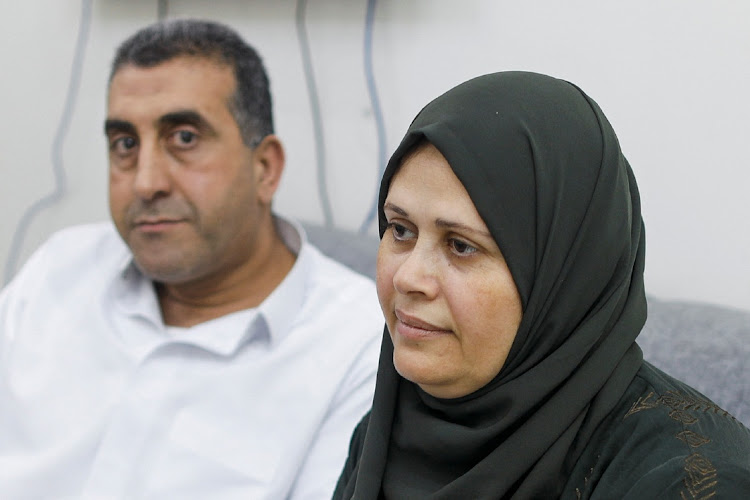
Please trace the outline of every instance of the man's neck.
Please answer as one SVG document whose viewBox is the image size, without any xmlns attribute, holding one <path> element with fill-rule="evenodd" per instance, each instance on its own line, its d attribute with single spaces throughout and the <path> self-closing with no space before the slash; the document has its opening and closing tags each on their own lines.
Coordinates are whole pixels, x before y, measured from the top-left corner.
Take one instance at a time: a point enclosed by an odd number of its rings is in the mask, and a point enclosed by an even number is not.
<svg viewBox="0 0 750 500">
<path fill-rule="evenodd" d="M 156 289 L 164 323 L 171 326 L 189 327 L 239 311 L 259 306 L 284 279 L 294 264 L 296 257 L 283 242 L 274 229 L 270 229 L 273 233 L 265 243 L 261 244 L 253 256 L 241 266 L 222 275 L 175 285 L 156 283 Z"/>
</svg>

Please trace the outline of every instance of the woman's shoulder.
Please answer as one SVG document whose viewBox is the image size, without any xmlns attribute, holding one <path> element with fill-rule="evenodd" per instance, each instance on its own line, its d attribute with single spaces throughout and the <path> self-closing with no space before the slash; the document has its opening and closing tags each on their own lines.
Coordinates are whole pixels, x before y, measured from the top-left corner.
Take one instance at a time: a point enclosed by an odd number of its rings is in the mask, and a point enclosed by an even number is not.
<svg viewBox="0 0 750 500">
<path fill-rule="evenodd" d="M 750 497 L 750 431 L 731 415 L 695 389 L 673 378 L 645 362 L 630 387 L 615 409 L 596 431 L 580 458 L 571 476 L 569 492 L 572 498 L 681 498 L 700 498 L 716 494 L 721 498 L 736 498 L 740 491 Z"/>
<path fill-rule="evenodd" d="M 651 417 L 652 409 L 669 418 L 664 424 L 683 426 L 687 428 L 703 428 L 717 432 L 738 430 L 749 432 L 735 417 L 712 401 L 709 397 L 683 382 L 674 378 L 645 361 L 637 374 L 631 387 L 621 400 L 621 407 L 629 407 L 622 420 L 645 411 Z"/>
<path fill-rule="evenodd" d="M 351 498 L 353 490 L 354 481 L 358 467 L 359 461 L 362 451 L 371 413 L 367 412 L 363 417 L 355 428 L 351 437 L 348 457 L 345 463 L 339 478 L 332 498 L 335 500 L 346 498 Z"/>
</svg>

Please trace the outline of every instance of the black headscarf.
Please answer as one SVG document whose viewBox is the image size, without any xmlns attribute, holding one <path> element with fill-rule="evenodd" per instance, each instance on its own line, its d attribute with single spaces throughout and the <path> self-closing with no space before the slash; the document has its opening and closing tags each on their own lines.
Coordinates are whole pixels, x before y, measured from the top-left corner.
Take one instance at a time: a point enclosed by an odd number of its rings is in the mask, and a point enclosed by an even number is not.
<svg viewBox="0 0 750 500">
<path fill-rule="evenodd" d="M 425 139 L 441 152 L 465 188 L 504 255 L 521 297 L 524 316 L 503 369 L 488 385 L 467 396 L 450 400 L 434 398 L 397 374 L 392 361 L 393 347 L 388 333 L 384 336 L 374 402 L 360 457 L 351 480 L 344 486 L 344 498 L 376 499 L 382 491 L 389 498 L 481 499 L 516 498 L 557 498 L 573 465 L 597 426 L 623 394 L 642 363 L 641 351 L 634 342 L 646 319 L 646 302 L 643 284 L 644 236 L 637 185 L 611 126 L 596 103 L 571 83 L 534 73 L 506 72 L 482 76 L 461 84 L 428 104 L 416 117 L 387 166 L 380 189 L 379 216 L 381 238 L 386 228 L 383 206 L 391 180 L 406 154 Z"/>
</svg>

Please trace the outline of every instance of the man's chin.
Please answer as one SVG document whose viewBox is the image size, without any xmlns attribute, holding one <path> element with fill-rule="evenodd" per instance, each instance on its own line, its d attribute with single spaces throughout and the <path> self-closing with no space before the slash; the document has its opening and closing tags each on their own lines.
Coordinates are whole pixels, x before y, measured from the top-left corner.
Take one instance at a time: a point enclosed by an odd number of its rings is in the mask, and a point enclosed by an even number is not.
<svg viewBox="0 0 750 500">
<path fill-rule="evenodd" d="M 186 265 L 178 258 L 165 258 L 157 260 L 140 258 L 136 255 L 135 262 L 141 273 L 153 281 L 169 285 L 176 285 L 190 281 L 193 277 L 192 268 Z"/>
</svg>

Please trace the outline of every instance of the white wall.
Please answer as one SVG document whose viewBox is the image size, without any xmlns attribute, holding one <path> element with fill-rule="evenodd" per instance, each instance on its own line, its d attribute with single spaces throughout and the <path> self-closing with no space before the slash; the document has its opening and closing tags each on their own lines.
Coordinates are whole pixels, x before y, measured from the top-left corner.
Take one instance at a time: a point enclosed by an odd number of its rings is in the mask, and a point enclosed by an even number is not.
<svg viewBox="0 0 750 500">
<path fill-rule="evenodd" d="M 633 0 L 625 2 L 586 0 L 512 2 L 500 0 L 378 0 L 374 33 L 374 65 L 390 154 L 414 115 L 427 101 L 456 84 L 478 74 L 509 69 L 532 70 L 570 79 L 596 99 L 612 122 L 640 184 L 647 232 L 647 290 L 658 297 L 702 300 L 750 309 L 750 164 L 747 154 L 750 132 L 750 3 L 738 0 Z M 54 190 L 52 151 L 68 88 L 81 14 L 79 0 L 37 0 L 25 2 L 4 1 L 0 25 L 0 172 L 3 215 L 0 224 L 0 262 L 5 266 L 18 222 L 34 201 Z M 378 180 L 376 127 L 364 77 L 363 43 L 366 0 L 308 0 L 307 26 L 323 116 L 328 178 L 336 226 L 358 229 L 372 203 Z M 106 152 L 102 129 L 108 66 L 116 44 L 158 15 L 156 0 L 95 0 L 77 100 L 61 152 L 67 184 L 63 199 L 37 214 L 25 230 L 20 259 L 24 259 L 51 231 L 75 223 L 106 219 Z M 168 3 L 169 16 L 208 17 L 232 24 L 265 58 L 272 82 L 278 130 L 288 149 L 288 165 L 276 205 L 279 212 L 314 221 L 324 220 L 316 184 L 312 121 L 295 26 L 296 0 L 213 1 L 175 0 Z"/>
</svg>

